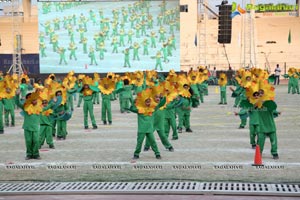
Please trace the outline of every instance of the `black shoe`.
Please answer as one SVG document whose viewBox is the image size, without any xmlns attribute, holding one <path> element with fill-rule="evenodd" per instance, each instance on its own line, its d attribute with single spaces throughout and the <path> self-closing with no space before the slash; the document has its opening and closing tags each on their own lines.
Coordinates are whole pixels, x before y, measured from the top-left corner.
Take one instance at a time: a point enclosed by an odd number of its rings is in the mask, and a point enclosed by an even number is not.
<svg viewBox="0 0 300 200">
<path fill-rule="evenodd" d="M 273 157 L 273 159 L 277 160 L 278 158 L 279 160 L 279 155 L 278 154 L 274 154 Z"/>
<path fill-rule="evenodd" d="M 26 155 L 25 160 L 29 160 L 33 158 L 31 156 L 27 156 Z"/>
<path fill-rule="evenodd" d="M 41 160 L 41 157 L 39 156 L 33 156 L 33 159 L 40 160 Z"/>
<path fill-rule="evenodd" d="M 189 128 L 188 129 L 187 127 L 186 132 L 194 132 Z"/>
<path fill-rule="evenodd" d="M 178 137 L 173 137 L 172 140 L 178 140 Z"/>
<path fill-rule="evenodd" d="M 252 149 L 256 149 L 256 144 L 252 144 Z"/>
<path fill-rule="evenodd" d="M 148 147 L 144 147 L 144 151 L 149 151 L 150 148 Z"/>
<path fill-rule="evenodd" d="M 103 124 L 106 125 L 108 123 L 105 121 L 103 121 Z"/>
<path fill-rule="evenodd" d="M 182 128 L 178 128 L 178 133 L 182 133 Z"/>
<path fill-rule="evenodd" d="M 95 124 L 93 127 L 93 129 L 97 129 L 98 128 Z"/>
<path fill-rule="evenodd" d="M 84 129 L 88 129 L 88 126 L 85 126 Z"/>
<path fill-rule="evenodd" d="M 161 159 L 162 157 L 160 155 L 156 155 L 156 159 Z"/>
<path fill-rule="evenodd" d="M 169 147 L 168 149 L 170 152 L 174 152 L 174 148 L 173 147 Z"/>
<path fill-rule="evenodd" d="M 112 125 L 112 121 L 109 121 L 109 125 Z"/>
<path fill-rule="evenodd" d="M 244 129 L 244 126 L 241 126 L 240 124 L 239 129 Z"/>
<path fill-rule="evenodd" d="M 0 134 L 4 134 L 4 130 L 0 130 Z"/>
<path fill-rule="evenodd" d="M 55 149 L 54 145 L 49 145 L 50 150 L 51 149 Z"/>
<path fill-rule="evenodd" d="M 133 158 L 133 159 L 137 160 L 135 159 L 139 159 L 139 156 L 138 155 L 134 155 Z"/>
</svg>

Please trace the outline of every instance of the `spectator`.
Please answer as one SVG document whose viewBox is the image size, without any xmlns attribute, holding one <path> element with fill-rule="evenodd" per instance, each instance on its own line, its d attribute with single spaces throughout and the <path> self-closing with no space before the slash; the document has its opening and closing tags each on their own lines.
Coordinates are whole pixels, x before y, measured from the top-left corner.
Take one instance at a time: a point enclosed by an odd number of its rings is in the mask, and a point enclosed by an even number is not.
<svg viewBox="0 0 300 200">
<path fill-rule="evenodd" d="M 274 73 L 275 71 L 275 76 L 274 85 L 276 85 L 276 82 L 278 86 L 280 82 L 280 78 L 281 70 L 279 66 L 279 64 L 277 64 Z"/>
</svg>

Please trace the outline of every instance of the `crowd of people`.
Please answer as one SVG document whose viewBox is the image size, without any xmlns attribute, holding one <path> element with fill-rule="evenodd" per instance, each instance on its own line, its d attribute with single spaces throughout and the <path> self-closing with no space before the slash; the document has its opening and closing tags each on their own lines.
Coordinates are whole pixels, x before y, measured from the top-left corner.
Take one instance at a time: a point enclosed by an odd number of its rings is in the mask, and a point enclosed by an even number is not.
<svg viewBox="0 0 300 200">
<path fill-rule="evenodd" d="M 193 132 L 190 123 L 191 112 L 204 102 L 204 96 L 208 94 L 208 87 L 209 73 L 205 67 L 199 67 L 195 70 L 192 70 L 186 73 L 182 72 L 177 73 L 171 69 L 166 76 L 158 74 L 156 70 L 128 72 L 121 76 L 110 72 L 103 79 L 95 72 L 93 78 L 83 74 L 76 75 L 72 70 L 61 81 L 56 78 L 55 74 L 51 74 L 43 81 L 39 78 L 32 87 L 29 82 L 29 77 L 24 73 L 20 78 L 15 74 L 0 75 L 0 113 L 1 117 L 0 124 L 0 133 L 4 134 L 4 127 L 15 126 L 15 118 L 14 111 L 16 106 L 21 107 L 24 120 L 23 126 L 26 146 L 26 159 L 40 159 L 39 149 L 46 143 L 54 150 L 54 136 L 58 140 L 66 140 L 68 133 L 68 124 L 74 110 L 74 95 L 79 94 L 77 107 L 80 107 L 83 100 L 83 129 L 89 129 L 89 120 L 93 129 L 98 129 L 94 112 L 94 104 L 99 103 L 101 97 L 101 120 L 104 125 L 111 125 L 113 121 L 111 106 L 111 101 L 119 99 L 120 113 L 131 112 L 137 113 L 138 119 L 137 130 L 138 134 L 136 148 L 133 155 L 133 159 L 138 159 L 145 139 L 144 151 L 153 150 L 156 158 L 160 160 L 161 156 L 154 135 L 156 131 L 164 147 L 171 152 L 175 150 L 169 139 L 169 136 L 172 128 L 171 140 L 179 140 L 178 133 L 187 132 Z M 277 106 L 274 100 L 275 94 L 275 87 L 270 84 L 268 71 L 256 68 L 250 69 L 239 69 L 235 76 L 235 87 L 229 87 L 232 92 L 231 97 L 235 98 L 234 107 L 240 108 L 236 115 L 240 116 L 241 122 L 239 128 L 244 128 L 249 117 L 249 130 L 250 143 L 253 149 L 259 144 L 262 153 L 264 148 L 265 139 L 269 136 L 271 143 L 271 153 L 274 159 L 278 159 L 276 127 L 274 119 L 281 113 L 277 111 Z M 218 78 L 218 84 L 220 88 L 220 104 L 227 104 L 227 74 L 221 73 Z M 299 69 L 290 68 L 289 73 L 283 76 L 289 76 L 290 80 L 298 83 Z M 298 86 L 292 86 L 292 92 L 299 92 Z"/>
</svg>

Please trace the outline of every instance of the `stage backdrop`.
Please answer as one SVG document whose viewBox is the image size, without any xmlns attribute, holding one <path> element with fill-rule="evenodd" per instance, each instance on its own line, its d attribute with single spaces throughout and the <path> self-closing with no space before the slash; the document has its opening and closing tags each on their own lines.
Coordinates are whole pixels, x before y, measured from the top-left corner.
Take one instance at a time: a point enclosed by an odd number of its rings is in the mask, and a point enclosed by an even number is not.
<svg viewBox="0 0 300 200">
<path fill-rule="evenodd" d="M 155 69 L 166 72 L 173 68 L 176 71 L 180 71 L 180 25 L 179 0 L 159 1 L 145 1 L 141 2 L 137 1 L 73 2 L 38 2 L 39 20 L 40 73 L 66 73 L 73 69 L 76 73 L 90 73 L 123 72 L 141 70 L 150 70 Z"/>
</svg>

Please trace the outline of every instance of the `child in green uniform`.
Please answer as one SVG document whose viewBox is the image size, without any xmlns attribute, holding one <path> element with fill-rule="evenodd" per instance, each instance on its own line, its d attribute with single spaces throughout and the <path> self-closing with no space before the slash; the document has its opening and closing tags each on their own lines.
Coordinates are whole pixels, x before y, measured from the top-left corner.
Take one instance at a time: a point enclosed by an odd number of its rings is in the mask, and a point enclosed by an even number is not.
<svg viewBox="0 0 300 200">
<path fill-rule="evenodd" d="M 52 124 L 50 116 L 51 115 L 53 111 L 52 109 L 48 109 L 48 110 L 43 111 L 40 116 L 40 130 L 39 135 L 40 133 L 40 142 L 39 144 L 41 149 L 46 139 L 46 143 L 50 146 L 48 147 L 52 149 L 56 148 L 54 146 L 52 131 Z M 44 108 L 48 106 L 48 100 L 47 89 L 40 93 L 40 97 L 42 98 L 42 107 Z"/>
<path fill-rule="evenodd" d="M 14 98 L 15 92 L 15 88 L 10 87 L 6 87 L 5 90 L 5 95 L 6 97 L 2 99 L 4 107 L 5 121 L 5 125 L 8 126 L 9 126 L 9 114 L 11 118 L 11 126 L 15 126 L 15 122 L 14 105 L 15 100 Z"/>
<path fill-rule="evenodd" d="M 100 82 L 99 87 L 101 94 L 102 98 L 102 102 L 101 117 L 104 125 L 106 125 L 108 120 L 108 122 L 111 126 L 112 122 L 112 118 L 111 105 L 111 101 L 113 92 L 115 89 L 115 83 L 109 78 L 103 78 Z"/>
<path fill-rule="evenodd" d="M 153 131 L 155 131 L 156 130 L 161 141 L 165 148 L 172 152 L 174 151 L 174 149 L 172 145 L 170 143 L 167 136 L 166 137 L 164 128 L 165 113 L 165 109 L 166 108 L 162 107 L 152 114 L 154 119 L 153 122 Z M 162 85 L 158 85 L 160 86 L 152 87 L 152 91 L 154 96 L 154 101 L 158 104 L 162 98 L 163 96 L 164 89 Z M 146 142 L 145 144 L 144 151 L 148 151 L 150 147 L 150 143 L 148 138 L 146 138 Z"/>
<path fill-rule="evenodd" d="M 98 91 L 100 90 L 96 87 L 93 87 L 93 81 L 90 77 L 86 76 L 83 80 L 83 87 L 79 89 L 79 93 L 80 91 L 83 95 L 84 105 L 83 104 L 84 122 L 84 128 L 87 129 L 88 129 L 88 113 L 90 116 L 91 120 L 93 128 L 93 129 L 97 129 L 97 127 L 94 115 L 93 108 L 93 95 L 94 91 Z"/>
<path fill-rule="evenodd" d="M 266 137 L 270 137 L 271 149 L 271 153 L 273 157 L 273 159 L 279 159 L 278 153 L 277 150 L 277 140 L 276 127 L 274 119 L 274 114 L 277 113 L 275 114 L 279 113 L 276 110 L 277 106 L 275 102 L 271 100 L 268 100 L 263 103 L 262 107 L 258 109 L 258 118 L 259 122 L 258 131 L 258 144 L 260 148 L 261 153 L 262 153 L 264 149 L 264 145 Z M 264 89 L 260 89 L 259 92 L 260 98 L 264 96 L 266 91 Z"/>
<path fill-rule="evenodd" d="M 154 152 L 157 159 L 161 159 L 160 153 L 157 146 L 153 133 L 154 128 L 153 125 L 153 121 L 154 119 L 153 114 L 159 107 L 165 103 L 165 101 L 161 101 L 159 105 L 157 105 L 151 96 L 151 92 L 150 89 L 147 89 L 140 93 L 139 93 L 135 102 L 135 105 L 132 105 L 129 110 L 133 112 L 137 113 L 138 119 L 138 124 L 137 143 L 133 159 L 138 159 L 141 151 L 143 142 L 145 137 L 147 137 L 151 147 Z"/>
<path fill-rule="evenodd" d="M 129 78 L 125 77 L 123 81 L 124 83 L 124 84 L 123 88 L 118 89 L 117 93 L 119 93 L 120 105 L 121 114 L 122 113 L 124 113 L 126 109 L 130 108 L 130 104 L 131 106 L 133 103 L 132 88 L 132 84 L 131 86 Z"/>
<path fill-rule="evenodd" d="M 52 106 L 51 104 L 44 108 L 42 108 L 41 103 L 39 99 L 39 93 L 35 92 L 36 93 L 30 93 L 26 95 L 26 99 L 24 103 L 20 103 L 19 97 L 20 91 L 21 90 L 17 90 L 16 95 L 16 105 L 22 109 L 23 109 L 24 121 L 23 125 L 26 147 L 26 155 L 25 160 L 32 159 L 41 159 L 40 155 L 39 154 L 39 134 L 40 120 L 40 116 L 41 112 L 48 109 Z M 53 98 L 53 102 L 56 102 L 57 98 Z"/>
<path fill-rule="evenodd" d="M 227 77 L 225 73 L 221 73 L 219 78 L 218 82 L 220 89 L 220 103 L 218 104 L 227 104 L 226 95 L 226 90 L 227 86 L 226 88 L 227 82 Z"/>
<path fill-rule="evenodd" d="M 166 104 L 165 113 L 164 126 L 165 134 L 168 138 L 169 137 L 170 127 L 171 127 L 173 132 L 172 136 L 172 140 L 177 140 L 178 138 L 178 134 L 176 124 L 175 112 L 175 108 L 179 106 L 180 105 L 178 100 L 180 99 L 178 96 L 177 91 L 174 86 L 168 81 L 164 81 L 166 82 L 163 82 L 166 94 Z"/>
<path fill-rule="evenodd" d="M 178 133 L 182 133 L 182 130 L 183 126 L 186 128 L 186 132 L 192 132 L 191 128 L 190 127 L 190 116 L 192 103 L 191 98 L 192 94 L 192 90 L 191 90 L 189 85 L 188 84 L 186 79 L 186 81 L 182 80 L 183 83 L 180 85 L 179 90 L 180 97 L 180 101 L 182 101 L 182 104 L 178 107 L 177 111 L 178 117 Z"/>
</svg>

